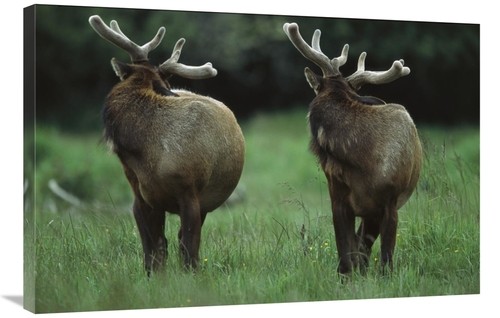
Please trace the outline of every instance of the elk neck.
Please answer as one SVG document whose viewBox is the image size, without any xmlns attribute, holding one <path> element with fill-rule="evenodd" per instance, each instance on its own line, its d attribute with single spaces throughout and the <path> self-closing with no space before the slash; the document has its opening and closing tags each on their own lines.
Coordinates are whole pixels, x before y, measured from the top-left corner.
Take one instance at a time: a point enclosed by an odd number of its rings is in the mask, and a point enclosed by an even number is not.
<svg viewBox="0 0 500 318">
<path fill-rule="evenodd" d="M 356 126 L 359 126 L 359 121 L 371 112 L 369 108 L 371 104 L 364 103 L 362 99 L 350 86 L 344 78 L 339 77 L 333 78 L 323 78 L 320 88 L 316 97 L 309 105 L 309 123 L 314 137 L 316 137 L 317 131 L 320 127 L 333 133 L 337 136 L 341 136 L 345 133 L 351 133 Z"/>
<path fill-rule="evenodd" d="M 310 148 L 313 153 L 320 158 L 320 161 L 325 161 L 328 155 L 332 155 L 340 161 L 359 157 L 360 163 L 367 154 L 359 153 L 359 149 L 367 149 L 372 136 L 367 135 L 367 130 L 370 130 L 370 122 L 376 107 L 371 104 L 367 104 L 360 101 L 360 97 L 349 85 L 345 79 L 341 78 L 325 78 L 316 97 L 309 105 L 309 113 L 308 117 L 311 134 L 311 139 Z"/>
</svg>

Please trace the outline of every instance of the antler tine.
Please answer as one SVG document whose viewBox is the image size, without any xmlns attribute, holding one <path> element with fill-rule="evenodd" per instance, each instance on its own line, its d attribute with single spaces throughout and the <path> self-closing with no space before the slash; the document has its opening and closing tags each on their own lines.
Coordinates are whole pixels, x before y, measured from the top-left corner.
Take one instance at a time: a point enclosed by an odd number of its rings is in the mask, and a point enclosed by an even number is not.
<svg viewBox="0 0 500 318">
<path fill-rule="evenodd" d="M 180 57 L 183 46 L 185 44 L 185 40 L 186 39 L 182 38 L 177 41 L 175 46 L 174 47 L 173 52 L 170 58 L 162 64 L 171 63 L 177 63 Z"/>
<path fill-rule="evenodd" d="M 138 45 L 129 39 L 120 29 L 117 22 L 114 19 L 110 24 L 109 28 L 97 14 L 89 18 L 89 23 L 100 36 L 126 51 L 130 55 L 132 63 L 139 63 L 148 61 L 148 53 L 157 47 L 162 40 L 165 33 L 165 28 L 161 27 L 154 38 L 149 42 L 141 46 Z"/>
<path fill-rule="evenodd" d="M 189 66 L 179 63 L 178 63 L 185 40 L 186 39 L 182 38 L 177 41 L 172 54 L 171 57 L 159 66 L 161 72 L 166 75 L 177 75 L 185 78 L 192 79 L 202 79 L 209 78 L 213 77 L 217 75 L 217 70 L 213 68 L 211 63 L 207 62 L 207 63 L 201 66 Z"/>
<path fill-rule="evenodd" d="M 160 27 L 157 33 L 153 39 L 147 43 L 142 46 L 141 49 L 143 49 L 146 53 L 146 55 L 151 51 L 155 49 L 161 42 L 165 33 L 165 29 L 164 27 Z"/>
<path fill-rule="evenodd" d="M 116 20 L 112 20 L 110 23 L 110 28 L 114 31 L 118 33 L 124 38 L 128 40 L 130 39 L 123 33 L 119 27 L 118 22 Z"/>
<path fill-rule="evenodd" d="M 320 53 L 322 53 L 320 46 L 320 43 L 321 31 L 318 29 L 317 28 L 313 34 L 312 41 L 312 49 L 319 52 Z M 297 27 L 297 32 L 298 30 L 298 25 Z"/>
<path fill-rule="evenodd" d="M 347 61 L 349 46 L 348 44 L 345 44 L 342 51 L 340 56 L 332 59 L 331 63 L 332 63 L 333 68 L 338 70 L 341 66 L 343 66 Z"/>
<path fill-rule="evenodd" d="M 322 53 L 319 43 L 320 39 L 321 32 L 320 30 L 316 30 L 313 35 L 312 43 L 312 47 L 307 44 L 304 40 L 300 34 L 298 25 L 295 23 L 285 23 L 283 27 L 285 33 L 286 33 L 290 40 L 300 53 L 307 59 L 314 63 L 321 68 L 324 77 L 328 77 L 335 76 L 340 74 L 338 67 L 335 67 L 326 55 Z"/>
<path fill-rule="evenodd" d="M 348 77 L 346 79 L 355 90 L 358 90 L 363 85 L 367 83 L 372 84 L 383 84 L 391 82 L 397 79 L 410 73 L 410 69 L 404 66 L 404 60 L 398 60 L 394 61 L 390 69 L 386 71 L 365 71 L 365 66 L 366 52 L 362 52 L 358 60 L 358 66 L 357 71 Z"/>
</svg>

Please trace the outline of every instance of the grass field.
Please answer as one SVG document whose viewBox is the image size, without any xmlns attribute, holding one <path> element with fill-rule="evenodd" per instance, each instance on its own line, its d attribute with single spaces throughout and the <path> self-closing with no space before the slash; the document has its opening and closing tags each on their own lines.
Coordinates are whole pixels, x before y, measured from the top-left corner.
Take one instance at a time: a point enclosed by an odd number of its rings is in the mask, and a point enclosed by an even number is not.
<svg viewBox="0 0 500 318">
<path fill-rule="evenodd" d="M 177 248 L 176 236 L 180 219 L 174 215 L 167 216 L 166 236 L 169 241 L 169 258 L 165 270 L 148 279 L 143 271 L 140 239 L 131 211 L 132 195 L 117 158 L 109 154 L 105 145 L 99 143 L 100 133 L 73 136 L 54 129 L 39 126 L 36 132 L 36 179 L 30 179 L 26 199 L 25 238 L 26 284 L 35 283 L 25 291 L 25 300 L 37 313 L 197 306 L 425 296 L 476 294 L 480 293 L 479 217 L 479 129 L 475 127 L 440 128 L 434 127 L 419 127 L 425 154 L 424 166 L 418 188 L 407 204 L 400 210 L 394 274 L 390 279 L 383 279 L 378 271 L 379 245 L 377 240 L 366 278 L 355 273 L 349 284 L 341 284 L 336 272 L 337 258 L 328 194 L 325 179 L 313 156 L 308 152 L 308 135 L 304 109 L 285 113 L 259 115 L 242 123 L 247 145 L 246 163 L 239 189 L 244 194 L 242 200 L 222 207 L 208 215 L 203 229 L 200 252 L 201 264 L 199 272 L 194 274 L 182 270 Z M 70 203 L 56 195 L 47 185 L 54 179 L 61 188 L 78 198 L 80 203 Z M 299 235 L 303 226 L 306 230 L 306 238 Z M 33 172 L 27 164 L 27 174 Z"/>
</svg>

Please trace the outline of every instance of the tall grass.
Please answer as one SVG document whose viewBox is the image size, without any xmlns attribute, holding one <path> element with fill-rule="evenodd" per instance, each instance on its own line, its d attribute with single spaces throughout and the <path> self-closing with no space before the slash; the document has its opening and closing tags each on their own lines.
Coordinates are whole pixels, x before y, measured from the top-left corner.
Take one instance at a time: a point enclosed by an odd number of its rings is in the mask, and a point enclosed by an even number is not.
<svg viewBox="0 0 500 318">
<path fill-rule="evenodd" d="M 37 129 L 37 143 L 35 219 L 26 221 L 35 229 L 27 233 L 27 241 L 34 253 L 27 253 L 27 263 L 35 265 L 35 312 L 58 312 L 244 304 L 467 294 L 479 294 L 479 129 L 469 127 L 450 128 L 420 127 L 425 153 L 424 167 L 417 191 L 400 211 L 394 273 L 390 279 L 383 279 L 378 271 L 380 245 L 377 240 L 366 278 L 355 273 L 349 284 L 342 284 L 336 274 L 337 258 L 328 194 L 325 179 L 314 158 L 308 151 L 308 136 L 304 110 L 285 113 L 260 115 L 242 124 L 247 144 L 246 162 L 240 186 L 245 193 L 243 202 L 223 206 L 209 215 L 203 228 L 200 252 L 201 268 L 196 274 L 182 270 L 176 239 L 180 219 L 174 215 L 167 216 L 166 236 L 169 241 L 169 256 L 165 270 L 154 274 L 148 279 L 143 271 L 140 239 L 131 212 L 131 195 L 117 159 L 109 154 L 104 146 L 99 144 L 99 134 L 72 136 L 46 128 Z M 81 198 L 84 203 L 76 208 L 53 194 L 46 185 L 53 178 L 66 190 Z"/>
</svg>

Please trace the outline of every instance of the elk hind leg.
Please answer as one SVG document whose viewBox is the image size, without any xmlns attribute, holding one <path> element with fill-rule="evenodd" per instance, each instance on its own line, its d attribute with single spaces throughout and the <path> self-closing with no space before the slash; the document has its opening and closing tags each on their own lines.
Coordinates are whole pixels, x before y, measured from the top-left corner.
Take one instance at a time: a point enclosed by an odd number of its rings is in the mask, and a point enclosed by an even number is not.
<svg viewBox="0 0 500 318">
<path fill-rule="evenodd" d="M 396 241 L 397 230 L 398 220 L 398 212 L 395 204 L 392 204 L 385 208 L 381 226 L 381 269 L 384 276 L 386 275 L 386 264 L 389 268 L 391 274 L 393 270 L 393 257 Z"/>
<path fill-rule="evenodd" d="M 141 193 L 138 179 L 134 171 L 124 164 L 123 165 L 124 172 L 128 180 L 134 194 L 133 212 L 140 235 L 143 248 L 144 258 L 144 266 L 149 277 L 151 272 L 163 266 L 168 256 L 167 246 L 168 242 L 164 235 L 165 223 L 165 212 L 153 209 L 144 199 Z"/>
<path fill-rule="evenodd" d="M 380 232 L 380 220 L 375 218 L 366 218 L 365 216 L 362 220 L 357 232 L 358 241 L 358 247 L 360 262 L 360 271 L 362 275 L 366 275 L 366 269 L 368 265 L 371 254 L 372 247 Z"/>
<path fill-rule="evenodd" d="M 183 258 L 184 266 L 187 269 L 191 268 L 196 269 L 199 259 L 198 254 L 201 236 L 201 228 L 206 214 L 201 214 L 199 201 L 196 196 L 180 202 L 180 209 L 181 227 L 178 234 L 180 251 Z"/>
</svg>

